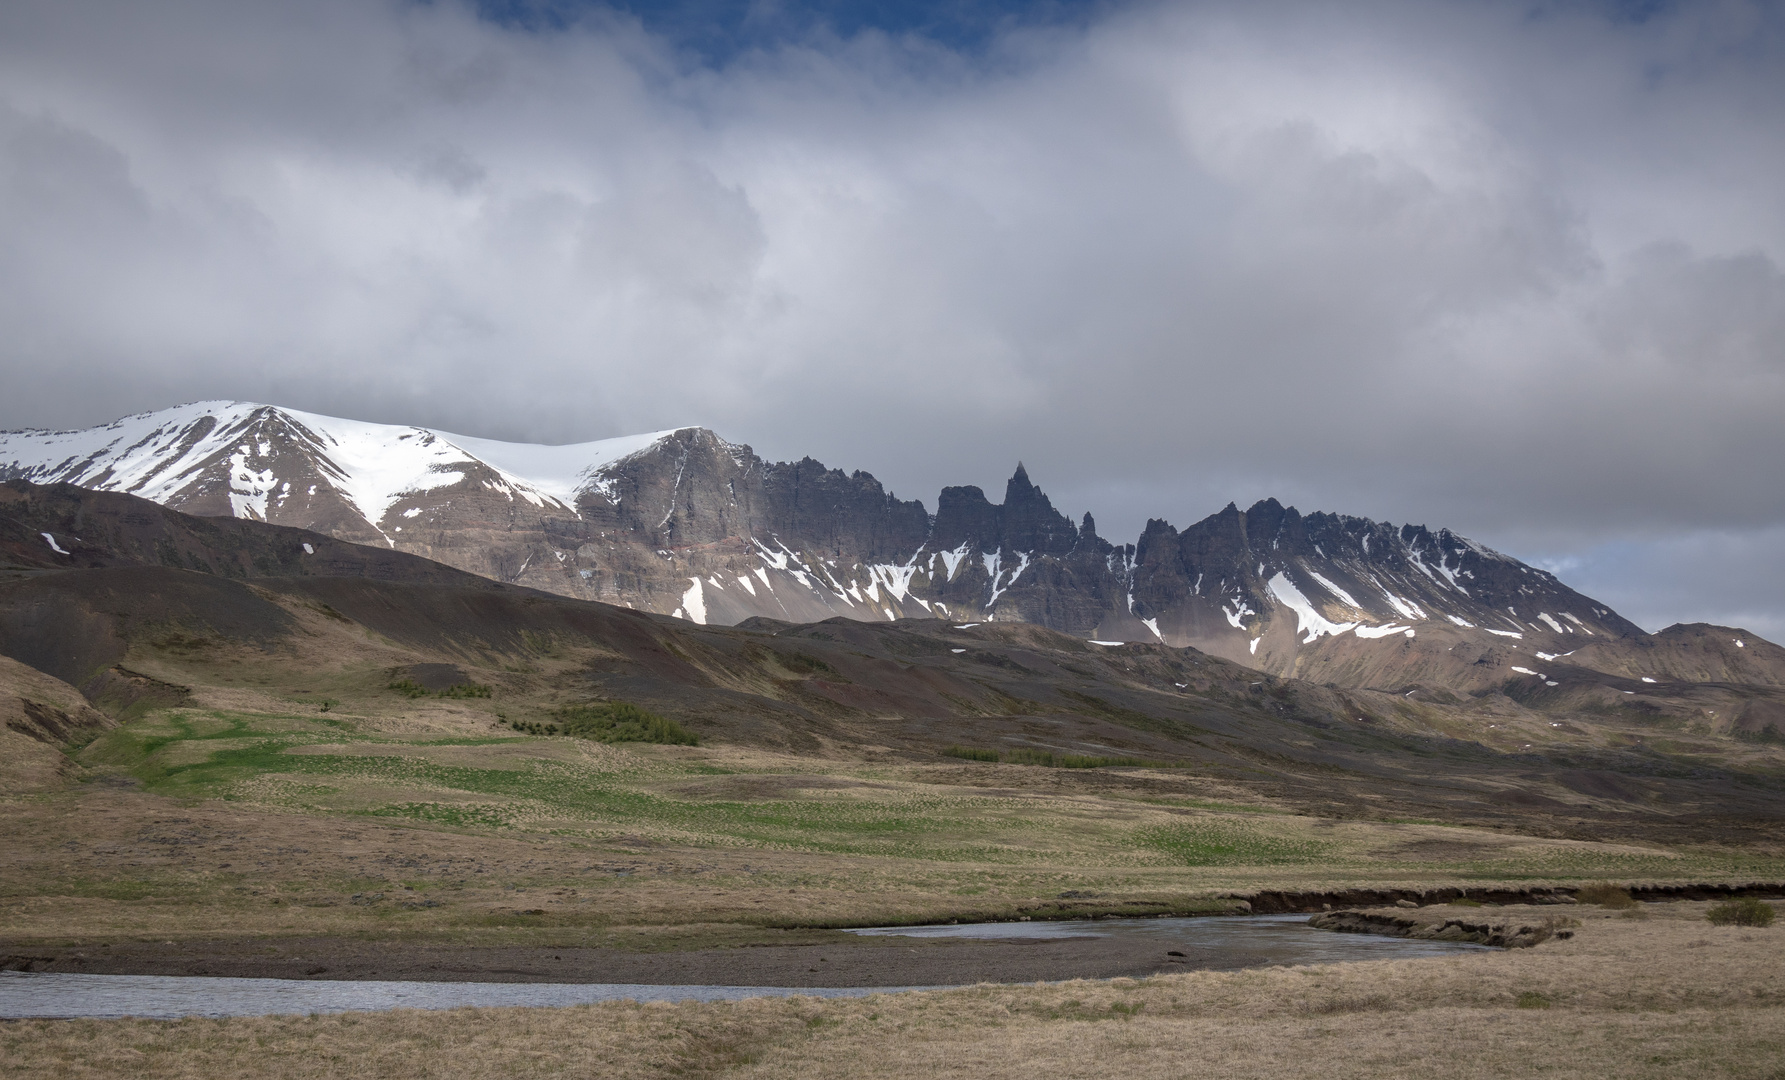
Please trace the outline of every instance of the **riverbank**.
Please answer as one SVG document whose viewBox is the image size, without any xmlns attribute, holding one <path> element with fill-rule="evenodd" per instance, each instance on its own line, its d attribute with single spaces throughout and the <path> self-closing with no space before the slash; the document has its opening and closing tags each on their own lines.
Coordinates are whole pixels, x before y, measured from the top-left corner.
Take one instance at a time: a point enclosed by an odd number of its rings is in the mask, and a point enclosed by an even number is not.
<svg viewBox="0 0 1785 1080">
<path fill-rule="evenodd" d="M 1530 948 L 1551 940 L 1571 939 L 1579 919 L 1549 911 L 1520 910 L 1464 913 L 1441 909 L 1417 911 L 1379 909 L 1323 912 L 1310 918 L 1310 925 L 1321 930 L 1417 940 L 1472 943 L 1499 948 Z"/>
<path fill-rule="evenodd" d="M 1167 948 L 1156 943 L 1085 937 L 1045 941 L 931 941 L 908 938 L 862 938 L 838 932 L 824 943 L 642 952 L 601 948 L 549 947 L 492 947 L 327 938 L 194 941 L 0 952 L 0 969 L 39 972 L 158 975 L 198 975 L 251 978 L 467 982 L 692 984 L 819 987 L 953 985 L 1140 977 L 1184 967 L 1185 958 L 1166 956 Z M 1234 969 L 1258 963 L 1260 958 L 1242 953 L 1201 965 L 1214 969 Z"/>
<path fill-rule="evenodd" d="M 1234 970 L 1437 954 L 1458 949 L 1455 942 L 1404 941 L 1323 932 L 1298 914 L 1236 918 L 1164 918 L 964 924 L 809 934 L 803 943 L 639 952 L 602 948 L 494 947 L 328 939 L 140 943 L 0 956 L 0 967 L 35 975 L 87 977 L 144 976 L 268 980 L 295 985 L 313 982 L 704 986 L 831 988 L 964 985 L 1137 977 L 1188 970 Z"/>
<path fill-rule="evenodd" d="M 515 1075 L 600 1075 L 611 1080 L 668 1076 L 882 1080 L 937 1076 L 1027 1080 L 1039 1075 L 1148 1079 L 1194 1072 L 1253 1080 L 1287 1080 L 1313 1075 L 1339 1080 L 1617 1075 L 1635 1080 L 1764 1079 L 1785 1059 L 1785 930 L 1710 926 L 1702 901 L 1644 905 L 1640 919 L 1583 904 L 1567 911 L 1582 922 L 1574 937 L 1520 950 L 1479 951 L 1447 958 L 1224 972 L 1207 971 L 1043 986 L 996 986 L 840 1001 L 756 999 L 726 1004 L 607 1004 L 559 1009 L 482 1009 L 203 1021 L 29 1021 L 0 1025 L 0 1056 L 13 1076 L 276 1077 L 294 1080 L 340 1075 L 468 1080 Z"/>
<path fill-rule="evenodd" d="M 0 941 L 0 971 L 77 974 L 185 976 L 311 980 L 533 983 L 601 983 L 799 987 L 941 986 L 1141 977 L 1186 970 L 1236 970 L 1283 962 L 1279 953 L 1240 941 L 1215 950 L 1183 950 L 1157 938 L 1105 933 L 1107 917 L 999 924 L 999 938 L 866 936 L 825 929 L 762 930 L 721 947 L 615 948 L 562 943 L 489 945 L 438 940 L 315 935 L 61 944 Z M 1518 948 L 1572 935 L 1573 890 L 1492 890 L 1510 903 L 1452 900 L 1398 890 L 1254 894 L 1243 906 L 1314 913 L 1309 925 L 1325 931 Z M 1650 896 L 1719 898 L 1733 894 L 1779 896 L 1774 885 L 1701 884 L 1637 890 Z M 1333 900 L 1382 900 L 1401 894 L 1398 907 L 1334 908 Z M 1404 896 L 1421 895 L 1424 905 Z"/>
</svg>

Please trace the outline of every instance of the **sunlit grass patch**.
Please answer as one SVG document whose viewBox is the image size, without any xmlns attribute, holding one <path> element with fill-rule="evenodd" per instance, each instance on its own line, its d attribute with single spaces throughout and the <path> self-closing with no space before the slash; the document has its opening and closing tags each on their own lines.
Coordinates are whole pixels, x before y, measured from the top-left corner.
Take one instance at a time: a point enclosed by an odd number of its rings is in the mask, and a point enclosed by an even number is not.
<svg viewBox="0 0 1785 1080">
<path fill-rule="evenodd" d="M 1335 853 L 1333 843 L 1269 832 L 1248 824 L 1224 818 L 1210 817 L 1190 822 L 1138 829 L 1132 834 L 1135 842 L 1163 853 L 1175 861 L 1188 866 L 1261 866 L 1309 863 L 1329 858 Z"/>
<path fill-rule="evenodd" d="M 649 776 L 709 774 L 726 770 L 635 757 L 616 750 L 595 761 L 526 755 L 526 740 L 454 738 L 392 743 L 373 736 L 344 737 L 331 729 L 259 731 L 253 717 L 219 715 L 168 718 L 153 729 L 130 732 L 112 749 L 149 790 L 164 794 L 239 799 L 311 811 L 406 819 L 457 828 L 580 831 L 594 837 L 622 832 L 700 846 L 757 847 L 774 850 L 1001 863 L 1034 861 L 1062 850 L 1060 838 L 1044 836 L 1027 801 L 892 791 L 885 798 L 782 798 L 764 801 L 717 801 L 675 798 L 635 786 Z M 1071 848 L 1124 850 L 1113 829 L 1093 821 L 1079 826 Z M 440 761 L 435 754 L 462 747 L 474 753 L 463 764 Z M 481 745 L 503 752 L 499 762 L 478 763 L 474 752 Z"/>
</svg>

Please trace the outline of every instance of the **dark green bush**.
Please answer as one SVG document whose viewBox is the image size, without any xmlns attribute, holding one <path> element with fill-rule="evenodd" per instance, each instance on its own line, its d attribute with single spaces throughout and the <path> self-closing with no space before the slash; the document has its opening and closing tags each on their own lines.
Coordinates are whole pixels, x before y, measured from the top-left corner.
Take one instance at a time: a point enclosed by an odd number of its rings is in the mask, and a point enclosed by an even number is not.
<svg viewBox="0 0 1785 1080">
<path fill-rule="evenodd" d="M 468 698 L 489 698 L 492 694 L 492 687 L 472 682 L 456 684 L 440 692 L 438 696 L 445 698 L 463 699 Z M 412 679 L 405 678 L 390 683 L 388 688 L 412 699 L 416 699 L 428 696 L 430 692 Z"/>
<path fill-rule="evenodd" d="M 1527 991 L 1519 994 L 1516 1000 L 1516 1007 L 1520 1009 L 1549 1009 L 1552 1004 L 1550 998 L 1543 994 L 1532 991 Z"/>
<path fill-rule="evenodd" d="M 989 762 L 1003 761 L 1007 763 L 1055 768 L 1084 769 L 1118 766 L 1144 766 L 1169 767 L 1169 763 L 1133 757 L 1115 757 L 1061 754 L 1030 748 L 1018 748 L 1002 754 L 996 750 L 952 745 L 940 751 L 943 755 L 962 759 Z"/>
<path fill-rule="evenodd" d="M 835 675 L 836 671 L 833 666 L 821 659 L 802 652 L 776 652 L 776 657 L 786 669 L 797 673 L 808 674 L 821 673 Z"/>
<path fill-rule="evenodd" d="M 698 736 L 674 721 L 626 702 L 617 701 L 564 707 L 556 711 L 558 723 L 551 726 L 569 735 L 605 742 L 641 742 L 677 745 L 698 745 Z"/>
<path fill-rule="evenodd" d="M 1742 897 L 1716 905 L 1707 912 L 1707 920 L 1716 925 L 1733 925 L 1753 927 L 1768 927 L 1774 920 L 1775 912 L 1772 906 L 1756 898 Z"/>
<path fill-rule="evenodd" d="M 1005 758 L 1010 763 L 1072 769 L 1084 769 L 1114 766 L 1144 766 L 1158 764 L 1144 759 L 1129 757 L 1109 757 L 1061 754 L 1026 748 L 1012 750 Z"/>
<path fill-rule="evenodd" d="M 974 748 L 952 745 L 941 751 L 943 755 L 962 759 L 987 762 L 997 762 L 1001 759 L 998 751 L 990 749 Z"/>
</svg>

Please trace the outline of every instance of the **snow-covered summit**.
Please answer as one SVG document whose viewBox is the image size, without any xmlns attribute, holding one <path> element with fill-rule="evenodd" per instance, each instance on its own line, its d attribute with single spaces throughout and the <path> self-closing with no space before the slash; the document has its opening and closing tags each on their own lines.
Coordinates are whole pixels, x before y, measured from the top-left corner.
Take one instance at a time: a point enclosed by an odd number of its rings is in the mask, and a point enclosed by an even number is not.
<svg viewBox="0 0 1785 1080">
<path fill-rule="evenodd" d="M 250 402 L 205 401 L 129 416 L 99 427 L 67 431 L 26 430 L 0 433 L 0 479 L 20 477 L 40 483 L 68 482 L 89 488 L 126 492 L 193 513 L 221 514 L 309 526 L 345 513 L 390 543 L 404 513 L 412 519 L 425 496 L 465 487 L 576 517 L 578 495 L 599 482 L 601 470 L 674 434 L 674 430 L 561 446 L 506 443 L 413 426 L 377 424 Z"/>
</svg>

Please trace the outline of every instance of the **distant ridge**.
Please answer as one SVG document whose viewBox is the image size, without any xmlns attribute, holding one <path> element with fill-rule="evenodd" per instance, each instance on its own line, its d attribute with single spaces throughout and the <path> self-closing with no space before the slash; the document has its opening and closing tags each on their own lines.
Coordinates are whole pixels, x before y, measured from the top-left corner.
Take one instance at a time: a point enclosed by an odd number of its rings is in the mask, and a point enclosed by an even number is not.
<svg viewBox="0 0 1785 1080">
<path fill-rule="evenodd" d="M 775 464 L 698 426 L 565 446 L 502 443 L 423 428 L 373 424 L 248 402 L 199 402 L 77 431 L 0 432 L 0 476 L 134 494 L 191 514 L 256 519 L 417 554 L 494 580 L 721 625 L 759 616 L 779 620 L 942 618 L 959 623 L 1027 621 L 1089 639 L 1191 646 L 1266 671 L 1352 685 L 1389 686 L 1416 681 L 1465 691 L 1489 686 L 1590 645 L 1649 640 L 1638 627 L 1548 573 L 1445 530 L 1297 510 L 1267 498 L 1244 511 L 1233 505 L 1182 530 L 1154 519 L 1132 545 L 1105 541 L 1088 513 L 1078 525 L 1058 512 L 1020 463 L 996 505 L 977 487 L 944 487 L 931 514 L 921 502 L 897 499 L 868 473 L 832 470 L 811 459 Z"/>
</svg>

